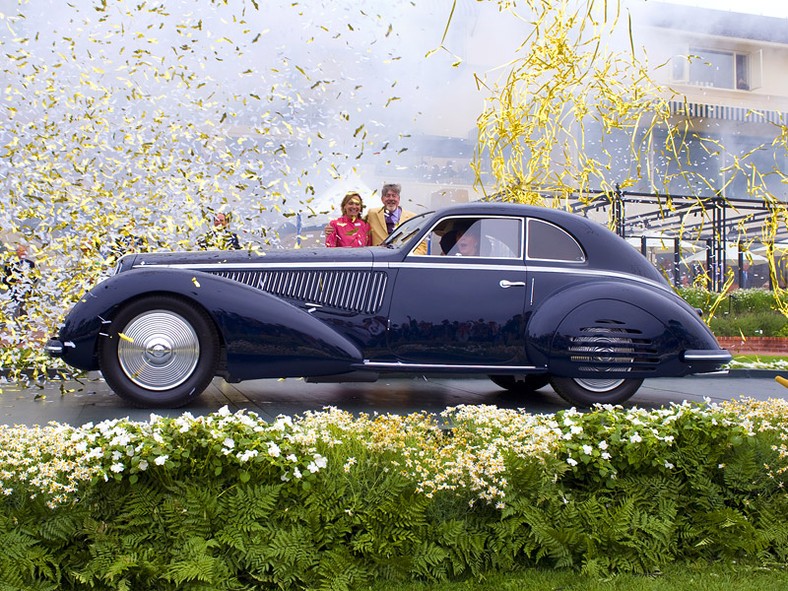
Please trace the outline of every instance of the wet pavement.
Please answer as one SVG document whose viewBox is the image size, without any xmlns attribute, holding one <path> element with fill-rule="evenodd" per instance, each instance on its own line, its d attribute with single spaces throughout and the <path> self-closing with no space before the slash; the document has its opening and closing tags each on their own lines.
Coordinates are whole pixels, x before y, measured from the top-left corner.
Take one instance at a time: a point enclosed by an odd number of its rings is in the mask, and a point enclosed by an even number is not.
<svg viewBox="0 0 788 591">
<path fill-rule="evenodd" d="M 374 383 L 314 384 L 298 379 L 268 379 L 229 384 L 217 378 L 197 400 L 180 409 L 142 409 L 133 407 L 113 393 L 97 373 L 84 381 L 50 381 L 34 387 L 3 384 L 0 396 L 0 425 L 43 425 L 55 421 L 76 426 L 89 422 L 128 417 L 134 420 L 147 421 L 152 413 L 165 416 L 177 416 L 186 411 L 196 416 L 212 413 L 226 406 L 233 412 L 240 409 L 252 411 L 269 420 L 279 415 L 297 415 L 331 406 L 354 413 L 405 414 L 422 411 L 438 413 L 449 407 L 463 404 L 492 405 L 504 408 L 520 408 L 533 413 L 552 413 L 569 407 L 549 386 L 528 396 L 513 395 L 501 389 L 486 378 L 458 378 L 388 377 Z M 714 375 L 648 379 L 626 406 L 653 408 L 684 400 L 701 402 L 707 398 L 715 402 L 742 397 L 759 399 L 778 398 L 788 399 L 788 390 L 774 380 L 778 372 L 737 370 L 726 375 Z"/>
</svg>

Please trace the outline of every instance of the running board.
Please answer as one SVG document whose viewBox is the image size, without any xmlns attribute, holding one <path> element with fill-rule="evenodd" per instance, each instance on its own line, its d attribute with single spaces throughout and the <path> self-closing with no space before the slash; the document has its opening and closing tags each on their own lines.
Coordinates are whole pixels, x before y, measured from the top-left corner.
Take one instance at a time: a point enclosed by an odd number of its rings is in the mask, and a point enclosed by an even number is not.
<svg viewBox="0 0 788 591">
<path fill-rule="evenodd" d="M 398 362 L 376 362 L 365 360 L 360 367 L 369 370 L 392 372 L 398 371 L 410 373 L 451 372 L 487 372 L 498 374 L 547 373 L 547 367 L 512 365 L 494 365 L 480 364 L 476 365 L 462 364 L 414 364 Z"/>
</svg>

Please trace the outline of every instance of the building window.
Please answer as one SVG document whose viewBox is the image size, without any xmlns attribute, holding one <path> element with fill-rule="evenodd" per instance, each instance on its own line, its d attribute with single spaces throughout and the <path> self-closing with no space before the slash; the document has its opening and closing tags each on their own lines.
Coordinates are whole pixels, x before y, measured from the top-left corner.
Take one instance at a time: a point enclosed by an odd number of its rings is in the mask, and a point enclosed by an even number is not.
<svg viewBox="0 0 788 591">
<path fill-rule="evenodd" d="M 750 90 L 751 86 L 749 62 L 750 55 L 733 51 L 714 50 L 694 47 L 689 50 L 690 57 L 686 74 L 686 79 L 689 84 L 719 88 Z M 682 78 L 685 72 L 674 71 L 674 79 L 678 73 Z"/>
</svg>

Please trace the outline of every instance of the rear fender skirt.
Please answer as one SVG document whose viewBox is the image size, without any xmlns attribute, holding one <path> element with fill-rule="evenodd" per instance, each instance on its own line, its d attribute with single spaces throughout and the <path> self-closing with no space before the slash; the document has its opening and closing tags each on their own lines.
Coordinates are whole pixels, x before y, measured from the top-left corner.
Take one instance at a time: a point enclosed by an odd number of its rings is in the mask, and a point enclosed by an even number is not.
<svg viewBox="0 0 788 591">
<path fill-rule="evenodd" d="M 186 269 L 152 268 L 132 270 L 112 277 L 93 288 L 70 312 L 60 333 L 60 341 L 75 344 L 64 351 L 62 357 L 69 365 L 88 370 L 98 369 L 96 358 L 97 343 L 107 329 L 116 310 L 126 302 L 141 296 L 153 294 L 170 294 L 192 301 L 205 309 L 218 327 L 226 352 L 226 368 L 228 380 L 332 374 L 350 371 L 351 364 L 362 361 L 362 354 L 355 344 L 307 312 L 263 291 L 211 274 Z"/>
<path fill-rule="evenodd" d="M 573 286 L 553 296 L 535 311 L 527 327 L 529 358 L 536 363 L 546 363 L 554 375 L 578 377 L 598 377 L 598 371 L 605 371 L 605 377 L 630 377 L 635 378 L 685 375 L 699 370 L 698 363 L 688 364 L 681 355 L 686 350 L 715 352 L 709 358 L 709 365 L 718 365 L 714 360 L 726 357 L 712 333 L 693 309 L 672 293 L 657 291 L 626 282 L 616 283 L 606 282 Z"/>
</svg>

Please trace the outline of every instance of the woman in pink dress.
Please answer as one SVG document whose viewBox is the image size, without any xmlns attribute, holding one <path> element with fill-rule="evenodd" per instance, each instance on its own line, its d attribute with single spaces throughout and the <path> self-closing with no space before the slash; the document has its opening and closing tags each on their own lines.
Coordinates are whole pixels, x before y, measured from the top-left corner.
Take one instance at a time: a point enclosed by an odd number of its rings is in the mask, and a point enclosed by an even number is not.
<svg viewBox="0 0 788 591">
<path fill-rule="evenodd" d="M 327 247 L 362 247 L 371 245 L 370 226 L 360 215 L 363 208 L 363 203 L 359 194 L 355 192 L 348 192 L 343 199 L 341 205 L 342 216 L 329 222 L 329 226 L 333 228 L 333 232 L 327 230 L 325 243 Z"/>
</svg>

